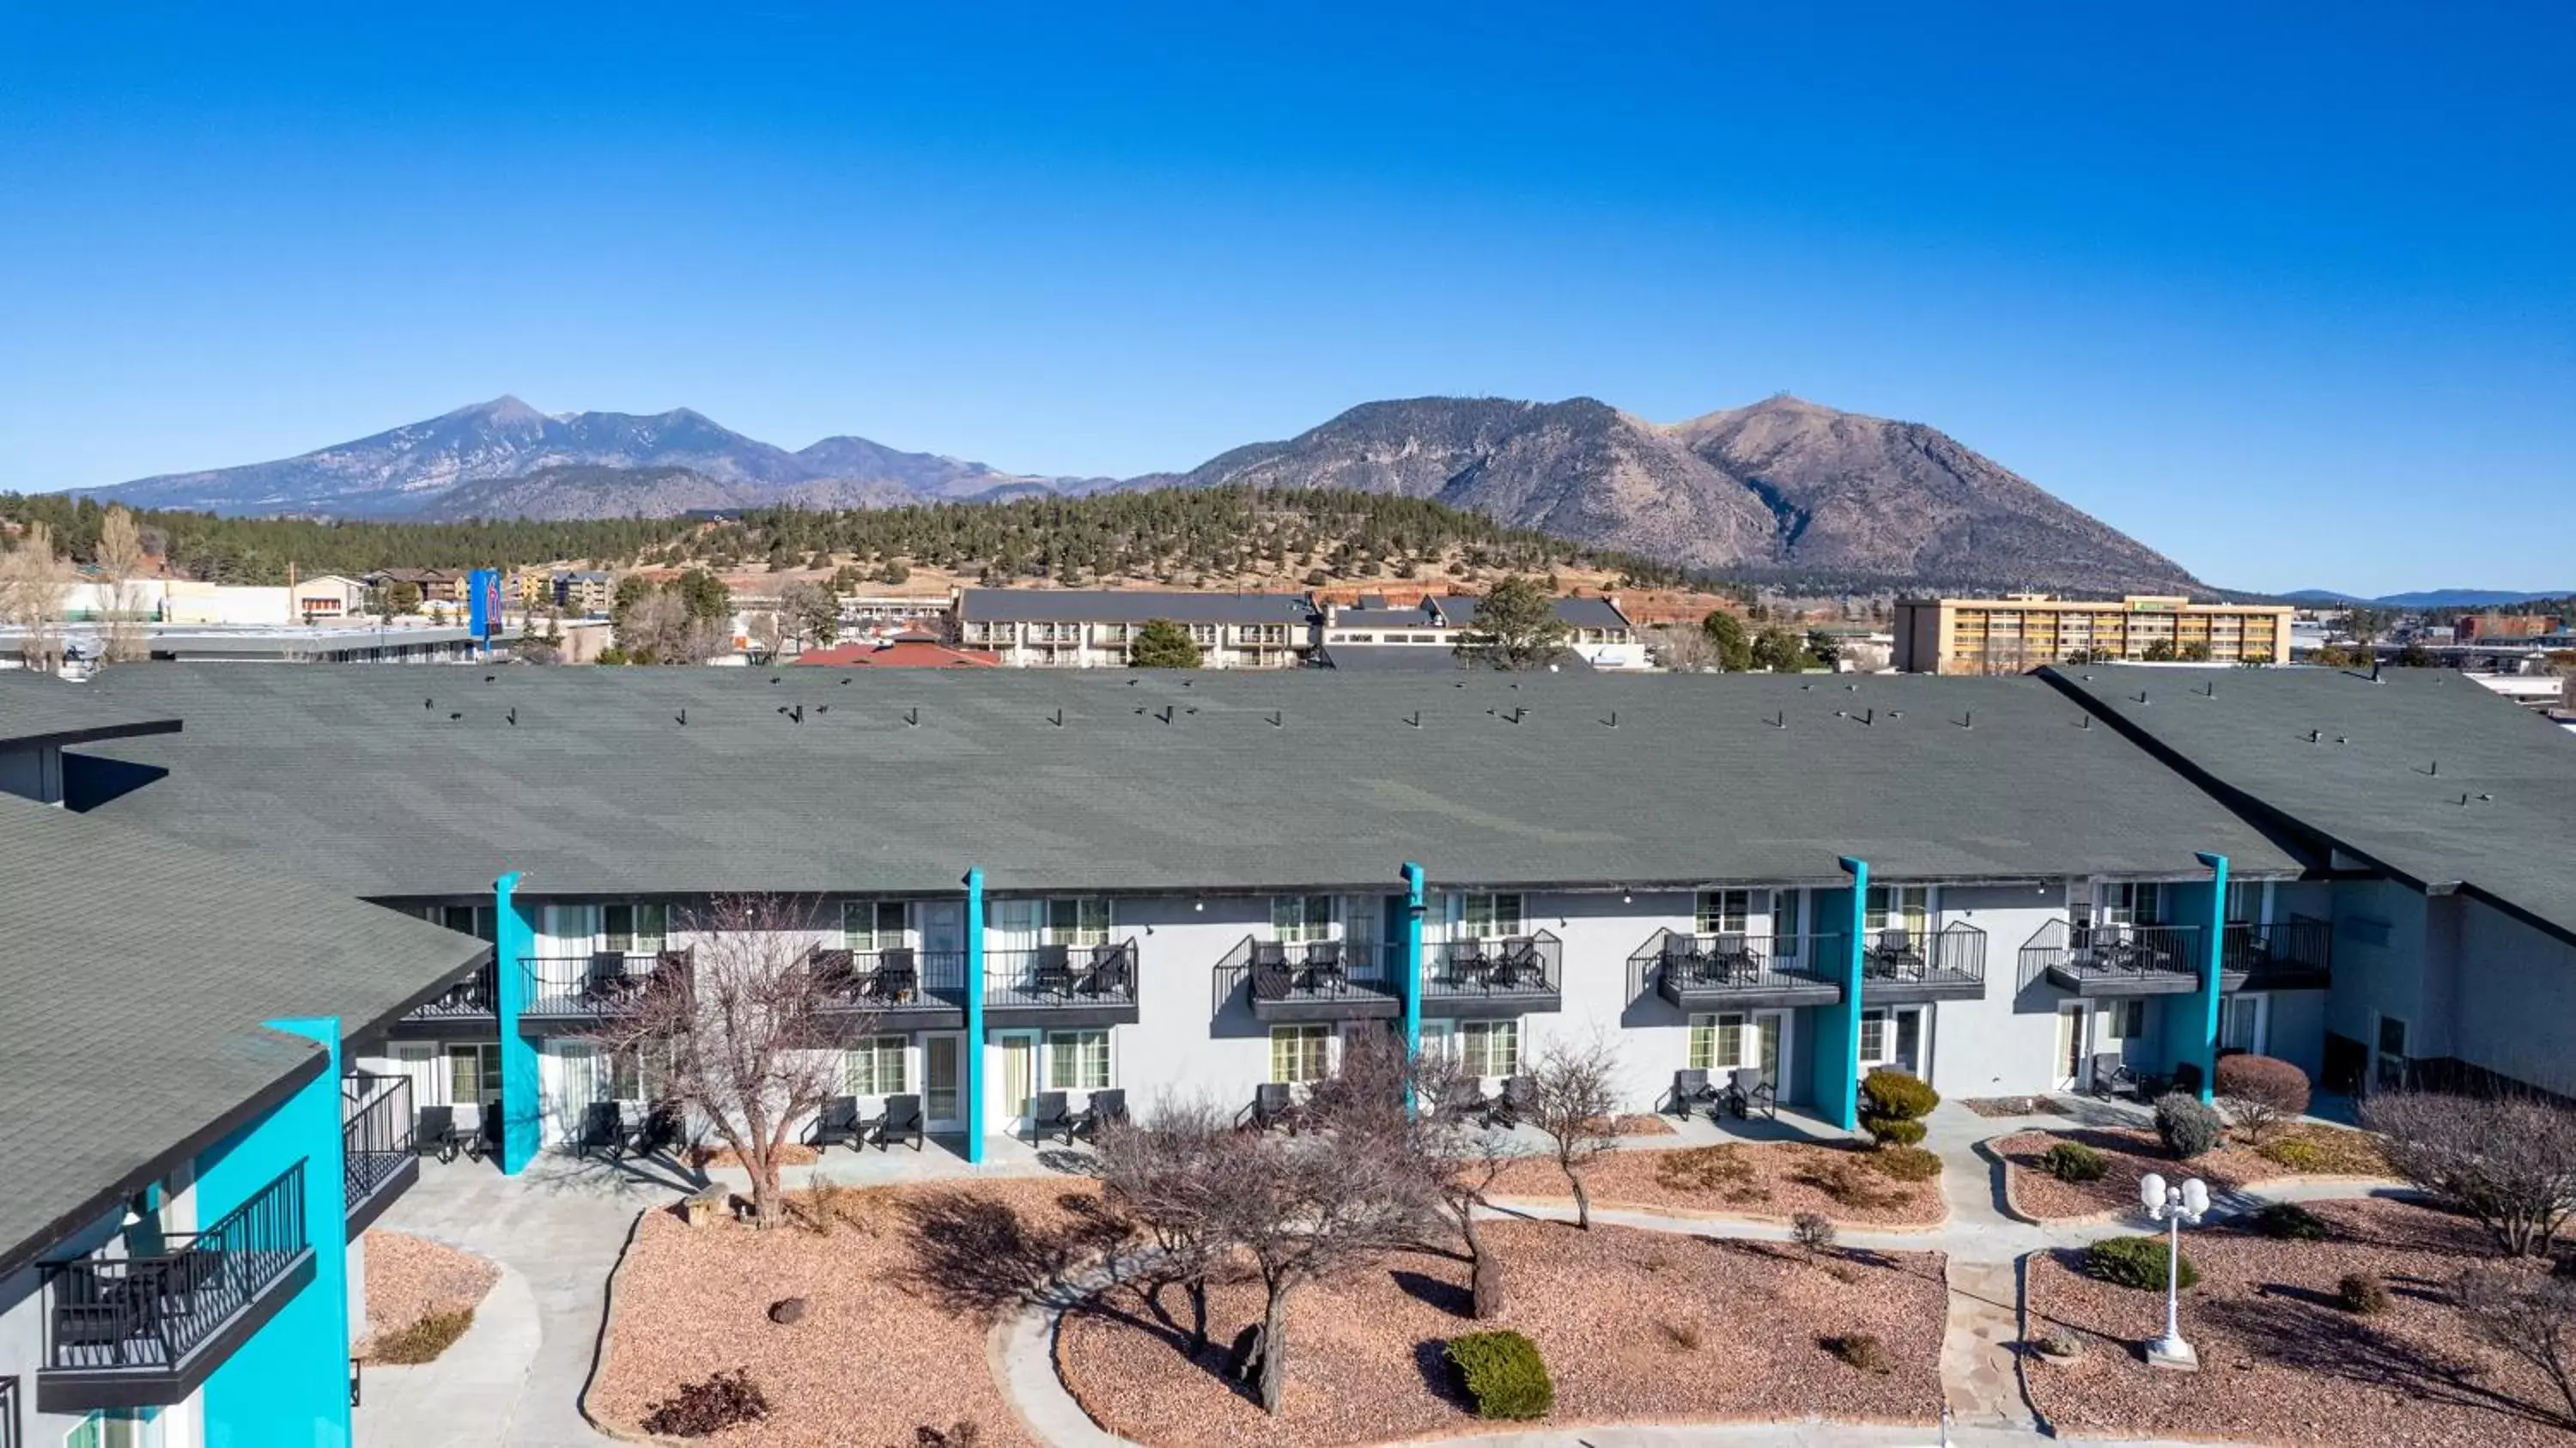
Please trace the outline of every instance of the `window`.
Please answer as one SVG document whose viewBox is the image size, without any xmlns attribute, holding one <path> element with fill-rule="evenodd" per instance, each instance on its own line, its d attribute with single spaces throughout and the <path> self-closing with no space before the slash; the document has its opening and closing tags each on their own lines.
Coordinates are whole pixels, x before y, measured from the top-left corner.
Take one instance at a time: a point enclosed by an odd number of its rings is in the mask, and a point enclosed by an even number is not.
<svg viewBox="0 0 2576 1448">
<path fill-rule="evenodd" d="M 428 918 L 450 930 L 490 942 L 495 939 L 490 907 L 475 905 L 431 906 L 425 913 Z"/>
<path fill-rule="evenodd" d="M 1866 1011 L 1860 1021 L 1860 1058 L 1864 1066 L 1881 1063 L 1887 1061 L 1886 1018 L 1885 1011 Z"/>
<path fill-rule="evenodd" d="M 845 1052 L 846 1086 L 849 1093 L 858 1096 L 880 1096 L 905 1092 L 907 1039 L 900 1034 L 861 1039 Z"/>
<path fill-rule="evenodd" d="M 856 952 L 870 952 L 900 948 L 906 944 L 906 906 L 900 901 L 845 901 L 842 906 L 843 947 Z"/>
<path fill-rule="evenodd" d="M 1742 1014 L 1692 1015 L 1689 1025 L 1689 1064 L 1692 1069 L 1715 1071 L 1731 1070 L 1744 1064 L 1743 1047 L 1745 1018 Z"/>
<path fill-rule="evenodd" d="M 157 1408 L 95 1410 L 64 1438 L 65 1448 L 161 1448 L 163 1441 Z"/>
<path fill-rule="evenodd" d="M 1747 933 L 1750 914 L 1751 892 L 1746 890 L 1699 891 L 1695 916 L 1695 933 L 1702 936 Z"/>
<path fill-rule="evenodd" d="M 1918 938 L 1928 933 L 1930 913 L 1930 891 L 1928 886 L 1871 886 L 1866 897 L 1865 930 L 1874 932 L 1890 929 L 1903 929 Z"/>
<path fill-rule="evenodd" d="M 451 1045 L 446 1050 L 450 1089 L 450 1101 L 456 1103 L 479 1104 L 497 1097 L 501 1090 L 499 1048 L 497 1042 L 472 1045 Z"/>
<path fill-rule="evenodd" d="M 2152 925 L 2162 922 L 2161 887 L 2153 882 L 2106 884 L 2100 892 L 2103 923 L 2114 925 Z"/>
<path fill-rule="evenodd" d="M 2227 889 L 2225 919 L 2230 924 L 2255 923 L 2261 919 L 2264 887 L 2260 881 L 2231 881 Z"/>
<path fill-rule="evenodd" d="M 2145 1036 L 2145 1001 L 2141 999 L 2114 1000 L 2103 1007 L 2103 1033 L 2107 1040 L 2134 1040 Z"/>
<path fill-rule="evenodd" d="M 1106 1029 L 1049 1032 L 1046 1039 L 1049 1062 L 1049 1090 L 1101 1090 L 1111 1086 L 1110 1032 Z"/>
<path fill-rule="evenodd" d="M 1332 1027 L 1321 1024 L 1274 1026 L 1271 1031 L 1271 1080 L 1276 1083 L 1309 1083 L 1323 1079 L 1328 1075 Z"/>
<path fill-rule="evenodd" d="M 1513 937 L 1523 933 L 1523 899 L 1518 893 L 1498 893 L 1470 892 L 1462 897 L 1461 930 L 1466 937 L 1488 939 Z"/>
<path fill-rule="evenodd" d="M 603 949 L 626 954 L 651 954 L 663 949 L 667 935 L 668 906 L 660 904 L 611 904 L 602 908 Z"/>
<path fill-rule="evenodd" d="M 1052 899 L 1047 902 L 1044 944 L 1085 945 L 1106 943 L 1109 929 L 1109 911 L 1107 899 L 1098 897 Z"/>
<path fill-rule="evenodd" d="M 1455 1032 L 1455 1045 L 1460 1062 L 1474 1075 L 1489 1077 L 1506 1077 L 1518 1074 L 1519 1056 L 1519 1021 L 1515 1019 L 1459 1022 Z"/>
<path fill-rule="evenodd" d="M 2228 995 L 2222 1003 L 2220 1041 L 2222 1047 L 2260 1053 L 2264 1048 L 2264 998 L 2259 995 L 2239 995 Z"/>
<path fill-rule="evenodd" d="M 1772 934 L 1784 940 L 1793 940 L 1803 933 L 1803 894 L 1791 888 L 1771 891 Z"/>
<path fill-rule="evenodd" d="M 2402 1089 L 2408 1084 L 2407 1023 L 2401 1019 L 2383 1015 L 2378 1020 L 2376 1036 L 2377 1041 L 2376 1084 L 2383 1089 Z"/>
<path fill-rule="evenodd" d="M 1331 897 L 1322 895 L 1272 897 L 1272 924 L 1275 936 L 1280 942 L 1295 943 L 1329 939 L 1333 913 Z"/>
</svg>

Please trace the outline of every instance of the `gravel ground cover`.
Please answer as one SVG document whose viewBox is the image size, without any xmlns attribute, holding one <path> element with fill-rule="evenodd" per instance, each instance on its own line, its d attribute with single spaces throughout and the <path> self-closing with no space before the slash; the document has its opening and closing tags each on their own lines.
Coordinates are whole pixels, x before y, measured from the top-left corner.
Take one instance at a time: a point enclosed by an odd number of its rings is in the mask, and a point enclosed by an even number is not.
<svg viewBox="0 0 2576 1448">
<path fill-rule="evenodd" d="M 1793 1248 L 1600 1226 L 1588 1232 L 1556 1223 L 1496 1222 L 1488 1243 L 1505 1266 L 1506 1312 L 1487 1323 L 1464 1318 L 1466 1266 L 1449 1255 L 1403 1254 L 1339 1281 L 1307 1287 L 1291 1305 L 1290 1379 L 1279 1419 L 1222 1375 L 1228 1345 L 1263 1307 L 1257 1282 L 1226 1283 L 1212 1293 L 1212 1351 L 1200 1360 L 1185 1355 L 1185 1338 L 1136 1292 L 1118 1288 L 1065 1321 L 1058 1343 L 1058 1371 L 1079 1401 L 1107 1430 L 1158 1448 L 1314 1448 L 1492 1429 L 1456 1401 L 1439 1350 L 1451 1336 L 1496 1326 L 1521 1330 L 1538 1345 L 1557 1390 L 1551 1423 L 1800 1419 L 1934 1421 L 1941 1403 L 1937 1363 L 1947 1303 L 1939 1254 L 1851 1254 L 1810 1264 Z M 1870 1333 L 1885 1347 L 1884 1371 L 1862 1371 L 1831 1354 L 1822 1338 Z M 1180 1323 L 1187 1313 L 1176 1290 L 1166 1300 Z"/>
<path fill-rule="evenodd" d="M 2372 1444 L 2410 1448 L 2566 1444 L 2576 1439 L 2544 1418 L 2559 1396 L 2531 1370 L 2474 1341 L 2446 1298 L 2447 1283 L 2482 1252 L 2483 1240 L 2467 1221 L 2396 1201 L 2310 1203 L 2334 1234 L 2323 1242 L 2274 1241 L 2233 1225 L 2186 1231 L 2184 1245 L 2201 1278 L 2182 1298 L 2182 1328 L 2202 1359 L 2197 1375 L 2147 1368 L 2135 1344 L 2162 1332 L 2163 1294 L 2102 1284 L 2080 1274 L 2077 1253 L 2033 1259 L 2028 1290 L 2035 1333 L 2074 1332 L 2086 1350 L 2071 1365 L 2034 1357 L 2027 1374 L 2035 1405 L 2062 1431 L 2238 1440 L 2278 1444 Z M 2392 1295 L 2388 1311 L 2363 1318 L 2334 1305 L 2338 1281 L 2351 1272 L 2378 1272 Z"/>
<path fill-rule="evenodd" d="M 2039 1221 L 2094 1217 L 2133 1209 L 2138 1200 L 2138 1179 L 2152 1171 L 2173 1179 L 2178 1171 L 2206 1180 L 2214 1193 L 2233 1191 L 2250 1183 L 2306 1176 L 2385 1176 L 2385 1165 L 2364 1134 L 2339 1127 L 2308 1123 L 2277 1135 L 2316 1143 L 2321 1171 L 2298 1172 L 2235 1140 L 2185 1164 L 2168 1155 L 2152 1129 L 2105 1128 L 2021 1132 L 1995 1139 L 1989 1147 L 2007 1163 L 2007 1193 L 2014 1210 Z M 2038 1160 L 2049 1147 L 2061 1141 L 2077 1141 L 2105 1154 L 2106 1175 L 2092 1182 L 2063 1182 L 2038 1169 Z"/>
<path fill-rule="evenodd" d="M 373 1228 L 364 1234 L 366 1324 L 357 1352 L 363 1357 L 375 1338 L 407 1327 L 435 1313 L 453 1312 L 478 1305 L 499 1276 L 498 1268 L 484 1258 L 415 1236 Z"/>
<path fill-rule="evenodd" d="M 1814 1210 L 1850 1226 L 1905 1227 L 1937 1225 L 1947 1214 L 1936 1181 L 1898 1182 L 1868 1165 L 1869 1149 L 1801 1143 L 1739 1143 L 1715 1147 L 1622 1149 L 1601 1156 L 1586 1172 L 1587 1188 L 1594 1206 L 1779 1219 Z M 1539 1157 L 1511 1163 L 1492 1191 L 1499 1197 L 1571 1200 L 1571 1190 L 1552 1158 Z"/>
<path fill-rule="evenodd" d="M 1957 1104 L 1983 1118 L 2005 1118 L 2038 1115 L 2070 1115 L 2072 1109 L 2063 1101 L 2047 1096 L 2008 1096 L 1991 1098 L 1975 1098 L 1960 1100 Z"/>
<path fill-rule="evenodd" d="M 911 1448 L 918 1428 L 974 1422 L 981 1448 L 1009 1448 L 1030 1443 L 986 1368 L 986 1328 L 1030 1284 L 1096 1253 L 1095 1193 L 1083 1183 L 1058 1179 L 798 1193 L 792 1199 L 798 1223 L 764 1232 L 728 1221 L 691 1229 L 668 1211 L 647 1213 L 614 1282 L 610 1349 L 586 1407 L 619 1432 L 637 1435 L 650 1405 L 718 1370 L 745 1369 L 771 1405 L 771 1418 L 703 1441 L 780 1448 Z M 787 1325 L 770 1320 L 771 1306 L 796 1296 L 807 1300 L 802 1320 Z"/>
</svg>

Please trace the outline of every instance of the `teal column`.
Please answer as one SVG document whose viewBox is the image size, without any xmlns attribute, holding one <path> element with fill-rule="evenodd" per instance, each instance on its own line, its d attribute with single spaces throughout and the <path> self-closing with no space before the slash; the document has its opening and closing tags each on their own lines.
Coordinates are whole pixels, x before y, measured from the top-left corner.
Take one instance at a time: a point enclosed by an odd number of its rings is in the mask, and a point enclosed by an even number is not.
<svg viewBox="0 0 2576 1448">
<path fill-rule="evenodd" d="M 980 867 L 973 867 L 964 875 L 965 895 L 965 1073 L 966 1160 L 971 1164 L 980 1164 L 984 1158 L 985 1119 L 985 914 L 984 875 Z"/>
<path fill-rule="evenodd" d="M 1816 911 L 1820 933 L 1829 923 L 1840 935 L 1821 934 L 1816 944 L 1819 969 L 1839 980 L 1841 990 L 1838 1002 L 1816 1008 L 1816 1035 L 1812 1058 L 1811 1092 L 1817 1109 L 1826 1120 L 1843 1130 L 1857 1129 L 1858 1083 L 1862 1003 L 1862 974 L 1869 867 L 1865 861 L 1843 856 L 1838 863 L 1853 882 L 1844 889 L 1821 892 Z"/>
<path fill-rule="evenodd" d="M 1424 870 L 1418 863 L 1407 862 L 1400 869 L 1406 888 L 1400 972 L 1398 980 L 1403 1036 L 1408 1056 L 1418 1052 L 1420 1044 L 1423 953 L 1423 918 L 1426 905 Z"/>
<path fill-rule="evenodd" d="M 348 1299 L 339 1021 L 325 1017 L 269 1020 L 267 1028 L 317 1041 L 326 1051 L 326 1069 L 282 1104 L 198 1157 L 195 1188 L 197 1224 L 207 1227 L 301 1163 L 302 1178 L 299 1204 L 306 1241 L 313 1255 L 313 1277 L 266 1323 L 209 1374 L 201 1390 L 206 1448 L 347 1448 L 353 1439 L 347 1387 L 352 1339 Z"/>
<path fill-rule="evenodd" d="M 522 873 L 513 870 L 495 881 L 495 1008 L 501 1071 L 501 1170 L 515 1176 L 534 1160 L 541 1140 L 542 1113 L 536 1045 L 520 1029 L 530 986 L 524 961 L 536 955 L 534 916 L 514 898 Z"/>
<path fill-rule="evenodd" d="M 2199 1098 L 2206 1103 L 2212 1099 L 2223 990 L 2222 972 L 2225 950 L 2226 909 L 2230 869 L 2229 857 L 2212 852 L 2196 852 L 2198 860 L 2211 869 L 2210 896 L 2205 914 L 2205 937 L 2194 1046 L 2201 1071 Z"/>
</svg>

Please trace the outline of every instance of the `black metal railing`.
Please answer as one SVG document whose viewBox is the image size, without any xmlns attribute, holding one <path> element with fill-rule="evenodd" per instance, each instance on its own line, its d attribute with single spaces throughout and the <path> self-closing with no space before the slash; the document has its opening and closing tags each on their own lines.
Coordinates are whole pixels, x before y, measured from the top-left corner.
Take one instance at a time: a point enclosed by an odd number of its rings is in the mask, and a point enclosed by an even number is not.
<svg viewBox="0 0 2576 1448">
<path fill-rule="evenodd" d="M 439 998 L 415 1009 L 404 1019 L 416 1021 L 454 1020 L 461 1021 L 489 1021 L 497 1014 L 497 964 L 488 961 L 470 976 L 453 986 Z"/>
<path fill-rule="evenodd" d="M 235 1209 L 201 1232 L 175 1235 L 155 1255 L 47 1264 L 50 1301 L 46 1363 L 49 1370 L 66 1373 L 173 1372 L 194 1351 L 251 1308 L 263 1292 L 282 1281 L 310 1249 L 304 1213 L 303 1162 L 297 1162 Z"/>
<path fill-rule="evenodd" d="M 1701 935 L 1666 930 L 1660 931 L 1630 957 L 1632 998 L 1653 990 L 1677 1002 L 1686 996 L 1799 992 L 1833 987 L 1836 979 L 1833 962 L 1845 937 L 1838 935 L 1782 935 L 1729 932 Z"/>
<path fill-rule="evenodd" d="M 1551 933 L 1542 930 L 1533 935 L 1454 941 L 1424 946 L 1422 991 L 1424 1001 L 1549 996 L 1561 993 L 1561 941 Z"/>
<path fill-rule="evenodd" d="M 409 1077 L 353 1073 L 343 1078 L 344 1210 L 353 1215 L 408 1170 L 417 1171 L 416 1124 Z"/>
<path fill-rule="evenodd" d="M 2020 983 L 2025 986 L 2044 975 L 2056 977 L 2063 984 L 2169 987 L 2175 978 L 2195 980 L 2203 967 L 2197 953 L 2198 927 L 2163 925 L 2081 924 L 2056 919 L 2041 928 L 2019 951 Z"/>
<path fill-rule="evenodd" d="M 1980 987 L 1984 981 L 1986 936 L 1982 929 L 1962 923 L 1952 923 L 1924 933 L 1893 927 L 1869 934 L 1864 945 L 1861 964 L 1864 987 L 1873 982 L 1937 986 Z"/>
<path fill-rule="evenodd" d="M 963 951 L 927 951 L 892 946 L 883 950 L 856 952 L 844 949 L 818 949 L 810 956 L 818 991 L 831 1001 L 856 1010 L 963 1009 L 967 999 L 965 956 Z"/>
<path fill-rule="evenodd" d="M 1246 988 L 1255 1008 L 1297 1005 L 1329 1006 L 1340 1003 L 1361 1006 L 1398 999 L 1398 968 L 1391 968 L 1390 959 L 1401 950 L 1377 941 L 1327 940 L 1291 943 L 1259 940 L 1247 935 L 1214 968 L 1214 997 L 1218 1008 Z"/>
<path fill-rule="evenodd" d="M 573 955 L 523 957 L 519 963 L 526 990 L 525 1017 L 600 1018 L 636 1003 L 657 985 L 684 984 L 692 965 L 692 951 L 681 949 L 645 954 L 605 951 Z"/>
<path fill-rule="evenodd" d="M 1135 1005 L 1138 974 L 1138 948 L 1135 940 L 1091 945 L 1050 945 L 985 952 L 984 999 L 987 1006 L 1040 1007 Z"/>
<path fill-rule="evenodd" d="M 2295 914 L 2287 921 L 2256 924 L 2232 923 L 2225 928 L 2222 945 L 2222 971 L 2253 976 L 2269 974 L 2307 974 L 2324 975 L 2330 972 L 2332 932 L 2331 922 Z"/>
</svg>

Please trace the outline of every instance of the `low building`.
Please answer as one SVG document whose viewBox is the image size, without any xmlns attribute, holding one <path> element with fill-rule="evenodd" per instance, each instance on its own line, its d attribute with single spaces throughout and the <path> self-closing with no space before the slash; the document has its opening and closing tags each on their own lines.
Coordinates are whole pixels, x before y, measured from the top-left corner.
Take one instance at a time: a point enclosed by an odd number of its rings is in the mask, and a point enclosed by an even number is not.
<svg viewBox="0 0 2576 1448">
<path fill-rule="evenodd" d="M 2127 595 L 2116 601 L 2068 599 L 2034 593 L 1992 598 L 1900 598 L 1896 604 L 1894 667 L 1902 673 L 2007 674 L 2064 662 L 2192 662 L 2279 664 L 2290 662 L 2292 607 L 2284 605 L 2203 604 L 2178 595 Z"/>
<path fill-rule="evenodd" d="M 954 602 L 948 595 L 932 596 L 849 596 L 842 599 L 841 618 L 846 622 L 861 625 L 878 624 L 919 625 L 943 636 L 951 625 Z"/>
<path fill-rule="evenodd" d="M 605 617 L 611 610 L 614 593 L 614 574 L 603 570 L 560 570 L 551 574 L 546 601 L 564 612 L 586 617 Z"/>
<path fill-rule="evenodd" d="M 1161 620 L 1181 626 L 1201 649 L 1202 667 L 1218 669 L 1286 668 L 1302 663 L 1313 647 L 1317 608 L 1309 594 L 966 588 L 959 591 L 955 607 L 960 644 L 992 652 L 1003 665 L 1019 667 L 1126 667 L 1130 643 L 1147 622 Z"/>
<path fill-rule="evenodd" d="M 410 583 L 419 589 L 423 604 L 461 604 L 465 601 L 466 571 L 434 568 L 387 568 L 364 574 L 362 580 L 371 590 L 380 590 L 398 583 Z"/>
<path fill-rule="evenodd" d="M 469 663 L 484 657 L 468 627 L 434 625 L 382 627 L 373 625 L 230 627 L 145 623 L 134 626 L 142 659 L 154 662 L 377 663 Z M 83 624 L 66 628 L 61 635 L 66 675 L 84 677 L 107 657 L 108 639 L 105 625 Z M 22 629 L 0 628 L 0 669 L 16 668 Z M 505 645 L 517 635 L 495 633 L 494 644 Z"/>
<path fill-rule="evenodd" d="M 308 623 L 326 623 L 359 616 L 365 612 L 367 588 L 359 579 L 327 574 L 299 581 L 290 587 L 291 601 L 289 612 L 291 619 Z"/>
<path fill-rule="evenodd" d="M 1472 630 L 1479 602 L 1474 596 L 1431 596 L 1410 607 L 1391 607 L 1381 598 L 1364 596 L 1355 607 L 1326 606 L 1320 630 L 1324 661 L 1342 669 L 1435 668 L 1423 660 L 1454 653 L 1462 637 Z M 1583 666 L 1602 669 L 1643 669 L 1650 666 L 1646 647 L 1614 598 L 1582 596 L 1556 599 L 1556 616 L 1567 627 L 1565 650 Z"/>
<path fill-rule="evenodd" d="M 854 668 L 995 668 L 999 661 L 989 652 L 959 649 L 945 645 L 936 636 L 921 632 L 905 632 L 888 638 L 844 643 L 807 650 L 792 661 L 800 665 Z"/>
<path fill-rule="evenodd" d="M 2464 615 L 2455 621 L 2453 629 L 2454 642 L 2463 644 L 2502 640 L 2536 640 L 2558 633 L 2561 622 L 2557 617 L 2545 615 L 2508 615 L 2491 611 L 2481 615 Z"/>
</svg>

